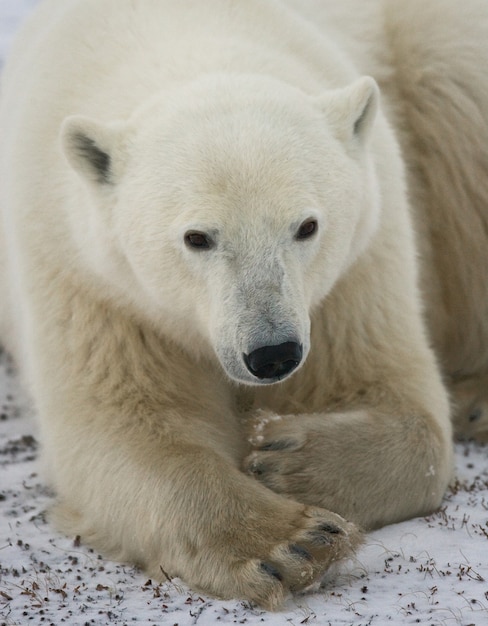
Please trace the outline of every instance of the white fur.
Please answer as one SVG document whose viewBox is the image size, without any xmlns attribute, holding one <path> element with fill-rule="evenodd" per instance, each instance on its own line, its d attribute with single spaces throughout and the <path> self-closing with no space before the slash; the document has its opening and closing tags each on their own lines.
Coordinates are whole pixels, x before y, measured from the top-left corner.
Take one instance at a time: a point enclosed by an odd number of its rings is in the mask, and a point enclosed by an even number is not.
<svg viewBox="0 0 488 626">
<path fill-rule="evenodd" d="M 415 17 L 396 15 L 384 1 L 335 3 L 215 0 L 176 2 L 162 0 L 45 0 L 21 33 L 4 73 L 0 106 L 0 163 L 2 231 L 0 332 L 20 362 L 40 413 L 45 456 L 59 499 L 56 517 L 60 526 L 119 558 L 136 561 L 155 575 L 163 570 L 222 597 L 241 596 L 271 608 L 278 606 L 285 592 L 309 585 L 334 561 L 346 557 L 358 542 L 358 530 L 335 513 L 368 528 L 432 511 L 440 502 L 451 473 L 451 431 L 447 393 L 422 320 L 422 299 L 442 316 L 441 303 L 419 295 L 417 259 L 407 193 L 422 195 L 423 176 L 405 170 L 400 145 L 408 165 L 418 137 L 401 114 L 414 101 L 402 98 L 402 85 L 416 73 L 413 67 L 399 85 L 396 43 Z M 300 370 L 277 386 L 252 374 L 244 358 L 258 348 L 292 341 L 304 347 Z M 429 260 L 428 215 L 421 214 L 418 247 Z M 187 233 L 203 233 L 211 245 L 205 250 L 188 247 Z M 296 239 L 301 226 L 313 219 L 318 229 L 309 239 Z M 465 37 L 458 45 L 487 48 Z M 434 156 L 424 167 L 442 170 Z M 422 286 L 432 274 L 422 264 Z M 480 2 L 477 10 L 486 25 L 487 14 Z M 247 421 L 244 413 L 254 408 L 260 411 Z M 443 3 L 434 2 L 441 20 Z M 435 345 L 442 355 L 443 335 Z"/>
</svg>

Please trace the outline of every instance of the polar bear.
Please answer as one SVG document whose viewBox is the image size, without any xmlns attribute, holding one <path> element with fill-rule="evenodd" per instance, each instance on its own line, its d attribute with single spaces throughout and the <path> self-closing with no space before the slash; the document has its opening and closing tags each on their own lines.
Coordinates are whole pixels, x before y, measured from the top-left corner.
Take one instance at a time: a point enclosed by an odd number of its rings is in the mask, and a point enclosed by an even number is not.
<svg viewBox="0 0 488 626">
<path fill-rule="evenodd" d="M 455 405 L 456 430 L 485 437 L 488 359 L 487 224 L 487 152 L 488 82 L 478 65 L 487 52 L 488 14 L 483 0 L 458 8 L 457 0 L 410 1 L 260 0 L 140 0 L 45 0 L 25 25 L 3 74 L 0 109 L 1 333 L 19 363 L 39 413 L 46 470 L 59 498 L 52 517 L 64 532 L 76 534 L 106 554 L 144 567 L 153 576 L 178 576 L 196 588 L 223 598 L 242 597 L 273 610 L 288 593 L 312 585 L 331 564 L 351 556 L 365 530 L 430 512 L 439 505 L 453 470 L 449 392 L 466 399 Z"/>
</svg>

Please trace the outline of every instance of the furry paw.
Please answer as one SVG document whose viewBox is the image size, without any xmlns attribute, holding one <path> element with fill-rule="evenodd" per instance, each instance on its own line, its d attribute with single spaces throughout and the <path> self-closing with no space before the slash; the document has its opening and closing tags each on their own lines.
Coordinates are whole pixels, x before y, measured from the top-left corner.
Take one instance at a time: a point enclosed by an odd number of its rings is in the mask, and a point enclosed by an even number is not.
<svg viewBox="0 0 488 626">
<path fill-rule="evenodd" d="M 281 606 L 285 597 L 291 592 L 295 592 L 308 588 L 321 579 L 332 564 L 340 560 L 350 557 L 361 541 L 361 536 L 356 527 L 339 516 L 314 507 L 302 507 L 297 527 L 286 537 L 281 538 L 270 536 L 275 542 L 258 558 L 250 558 L 239 564 L 237 571 L 233 572 L 231 578 L 239 588 L 232 594 L 244 597 L 268 610 L 275 610 Z M 280 523 L 277 516 L 276 523 L 278 528 Z"/>
<path fill-rule="evenodd" d="M 458 439 L 469 439 L 474 440 L 480 443 L 488 443 L 488 403 L 478 401 L 463 410 L 456 410 L 453 420 L 455 435 Z"/>
<path fill-rule="evenodd" d="M 452 389 L 453 403 L 453 424 L 456 437 L 460 439 L 472 439 L 482 443 L 488 443 L 488 380 L 485 376 L 482 380 L 478 379 L 470 379 L 462 381 L 454 385 Z"/>
<path fill-rule="evenodd" d="M 249 441 L 252 447 L 252 451 L 244 461 L 243 469 L 275 492 L 294 497 L 303 502 L 309 502 L 306 496 L 307 474 L 311 478 L 314 471 L 314 463 L 307 445 L 309 434 L 297 418 L 293 416 L 282 416 L 259 410 L 248 423 L 249 435 Z"/>
</svg>

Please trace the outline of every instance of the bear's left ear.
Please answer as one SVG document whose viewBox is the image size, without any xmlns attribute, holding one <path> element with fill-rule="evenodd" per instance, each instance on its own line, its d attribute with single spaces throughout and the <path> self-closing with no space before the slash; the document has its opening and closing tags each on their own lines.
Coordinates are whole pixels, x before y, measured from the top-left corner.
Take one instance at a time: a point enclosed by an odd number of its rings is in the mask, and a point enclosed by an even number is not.
<svg viewBox="0 0 488 626">
<path fill-rule="evenodd" d="M 115 182 L 114 178 L 115 174 L 114 167 L 120 149 L 122 125 L 118 123 L 105 125 L 82 116 L 72 116 L 65 119 L 61 129 L 61 143 L 63 151 L 72 168 L 87 181 L 98 186 L 110 185 Z"/>
<path fill-rule="evenodd" d="M 325 114 L 337 137 L 345 143 L 355 143 L 363 146 L 368 138 L 377 114 L 379 101 L 379 89 L 374 79 L 368 76 L 364 76 L 345 88 L 330 91 L 318 98 L 319 105 Z"/>
</svg>

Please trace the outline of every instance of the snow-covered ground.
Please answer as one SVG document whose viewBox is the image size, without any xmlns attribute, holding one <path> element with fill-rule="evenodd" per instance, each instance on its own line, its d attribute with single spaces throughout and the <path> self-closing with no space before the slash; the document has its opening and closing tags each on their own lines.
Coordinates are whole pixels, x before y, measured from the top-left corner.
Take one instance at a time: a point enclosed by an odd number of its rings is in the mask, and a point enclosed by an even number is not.
<svg viewBox="0 0 488 626">
<path fill-rule="evenodd" d="M 177 580 L 161 584 L 149 580 L 137 569 L 106 560 L 72 537 L 61 536 L 46 521 L 44 513 L 53 499 L 40 474 L 35 418 L 28 409 L 7 356 L 0 353 L 0 626 L 66 624 L 73 626 L 97 625 L 166 624 L 173 626 L 226 624 L 309 625 L 356 625 L 411 624 L 481 626 L 488 624 L 488 449 L 471 444 L 458 444 L 456 448 L 457 476 L 439 511 L 427 518 L 414 520 L 386 528 L 369 535 L 365 547 L 317 592 L 290 599 L 282 612 L 270 614 L 239 601 L 222 602 L 193 592 Z M 37 0 L 0 0 L 0 61 L 4 56 L 13 32 Z"/>
</svg>

